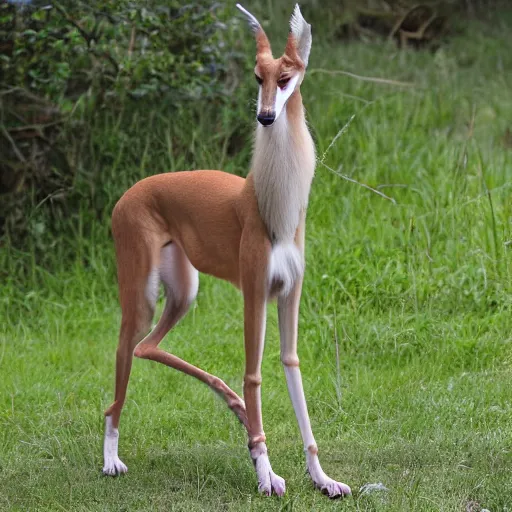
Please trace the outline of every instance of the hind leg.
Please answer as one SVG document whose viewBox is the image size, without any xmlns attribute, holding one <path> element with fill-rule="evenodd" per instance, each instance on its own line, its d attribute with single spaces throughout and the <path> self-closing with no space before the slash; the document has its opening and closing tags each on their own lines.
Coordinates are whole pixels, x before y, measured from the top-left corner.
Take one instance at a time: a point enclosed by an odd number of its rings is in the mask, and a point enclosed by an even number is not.
<svg viewBox="0 0 512 512">
<path fill-rule="evenodd" d="M 163 338 L 178 322 L 186 313 L 197 294 L 198 288 L 198 272 L 191 264 L 183 250 L 177 245 L 172 243 L 161 249 L 159 276 L 164 285 L 166 297 L 166 304 L 161 318 L 154 329 L 135 349 L 134 355 L 137 357 L 156 361 L 194 377 L 208 385 L 211 389 L 222 397 L 241 422 L 247 429 L 247 417 L 243 400 L 220 379 L 185 361 L 157 347 Z"/>
<path fill-rule="evenodd" d="M 119 473 L 125 473 L 127 469 L 126 465 L 118 458 L 118 441 L 119 435 L 118 428 L 121 411 L 125 401 L 128 382 L 132 364 L 133 350 L 136 344 L 143 335 L 143 328 L 139 329 L 131 325 L 126 325 L 121 328 L 119 345 L 116 355 L 116 375 L 115 398 L 114 402 L 105 412 L 104 462 L 103 473 L 109 475 L 113 476 Z M 148 327 L 150 322 L 143 324 L 141 321 L 141 326 L 144 325 Z"/>
<path fill-rule="evenodd" d="M 119 420 L 126 396 L 127 387 L 132 366 L 133 352 L 136 345 L 149 330 L 154 312 L 156 297 L 154 288 L 158 289 L 158 281 L 155 277 L 155 273 L 150 271 L 151 261 L 157 259 L 151 254 L 150 246 L 140 242 L 138 246 L 126 248 L 117 243 L 118 275 L 122 319 L 116 358 L 115 400 L 105 412 L 104 463 L 103 470 L 104 474 L 113 476 L 127 471 L 127 467 L 118 457 Z M 121 257 L 126 254 L 128 249 L 129 257 Z"/>
</svg>

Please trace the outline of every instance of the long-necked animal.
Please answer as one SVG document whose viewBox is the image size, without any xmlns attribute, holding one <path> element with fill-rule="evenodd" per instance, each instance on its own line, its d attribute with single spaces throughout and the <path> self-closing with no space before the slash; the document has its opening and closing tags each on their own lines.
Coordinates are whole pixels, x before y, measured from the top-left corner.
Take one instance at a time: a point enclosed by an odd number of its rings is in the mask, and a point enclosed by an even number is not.
<svg viewBox="0 0 512 512">
<path fill-rule="evenodd" d="M 127 468 L 118 456 L 119 421 L 126 394 L 133 356 L 159 362 L 197 378 L 221 395 L 247 430 L 249 451 L 256 470 L 259 489 L 261 493 L 282 495 L 285 490 L 285 481 L 273 472 L 268 457 L 261 411 L 261 370 L 266 320 L 266 303 L 277 297 L 282 362 L 290 395 L 304 443 L 307 468 L 315 486 L 331 497 L 349 494 L 351 488 L 328 477 L 321 468 L 308 414 L 297 355 L 298 313 L 304 270 L 305 215 L 315 166 L 315 147 L 306 124 L 300 86 L 304 78 L 311 46 L 311 27 L 304 19 L 297 4 L 290 21 L 290 30 L 284 54 L 277 59 L 273 57 L 268 37 L 255 17 L 237 4 L 248 20 L 256 39 L 257 50 L 255 72 L 259 86 L 255 143 L 250 173 L 246 179 L 218 171 L 192 171 L 161 174 L 143 179 L 126 192 L 115 206 L 112 217 L 112 229 L 115 243 L 122 317 L 116 363 L 115 401 L 106 411 L 106 429 L 104 441 L 104 473 L 110 475 L 127 472 Z M 229 281 L 242 291 L 244 303 L 245 373 L 243 385 L 244 401 L 220 379 L 160 348 L 159 343 L 186 313 L 198 292 L 198 271 Z M 160 281 L 164 286 L 166 301 L 163 313 L 155 328 L 148 334 L 154 313 Z"/>
</svg>

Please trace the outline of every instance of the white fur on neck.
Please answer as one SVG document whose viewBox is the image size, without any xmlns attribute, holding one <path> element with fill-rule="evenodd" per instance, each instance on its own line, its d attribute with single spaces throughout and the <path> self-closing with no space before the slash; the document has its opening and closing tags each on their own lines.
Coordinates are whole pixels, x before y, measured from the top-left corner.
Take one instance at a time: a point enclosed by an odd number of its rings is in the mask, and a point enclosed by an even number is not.
<svg viewBox="0 0 512 512">
<path fill-rule="evenodd" d="M 315 151 L 313 142 L 308 130 L 303 115 L 299 120 L 299 126 L 290 126 L 285 106 L 282 113 L 272 126 L 266 127 L 258 125 L 256 132 L 255 146 L 252 165 L 252 172 L 260 214 L 266 226 L 272 243 L 292 243 L 298 227 L 301 213 L 307 206 L 309 193 L 315 165 Z"/>
</svg>

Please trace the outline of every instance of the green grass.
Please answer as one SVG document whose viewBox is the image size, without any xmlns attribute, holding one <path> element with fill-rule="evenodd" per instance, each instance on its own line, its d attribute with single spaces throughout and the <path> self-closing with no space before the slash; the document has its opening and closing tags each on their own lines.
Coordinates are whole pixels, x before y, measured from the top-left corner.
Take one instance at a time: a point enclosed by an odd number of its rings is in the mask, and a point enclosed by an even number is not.
<svg viewBox="0 0 512 512">
<path fill-rule="evenodd" d="M 503 16 L 492 26 L 474 24 L 435 53 L 398 50 L 385 44 L 328 44 L 315 41 L 303 93 L 320 157 L 354 113 L 354 119 L 324 158 L 327 165 L 394 198 L 395 204 L 318 166 L 310 202 L 307 233 L 307 268 L 300 318 L 299 354 L 312 423 L 325 472 L 351 485 L 355 496 L 333 503 L 314 490 L 305 474 L 302 447 L 280 364 L 275 305 L 270 306 L 263 371 L 263 415 L 273 469 L 288 481 L 285 499 L 259 497 L 243 430 L 225 406 L 203 384 L 160 365 L 136 359 L 121 424 L 120 455 L 129 468 L 128 475 L 114 479 L 101 477 L 103 411 L 112 401 L 115 351 L 120 317 L 114 273 L 114 259 L 106 218 L 77 225 L 75 237 L 57 240 L 49 252 L 50 267 L 37 264 L 34 250 L 23 253 L 5 244 L 0 255 L 4 278 L 0 286 L 0 510 L 344 510 L 465 511 L 472 501 L 494 512 L 511 508 L 512 500 L 512 152 L 502 141 L 512 118 L 512 78 L 504 71 L 512 68 L 511 38 Z M 202 276 L 197 304 L 163 344 L 173 352 L 217 375 L 239 392 L 243 373 L 242 302 L 238 293 L 227 284 Z M 209 134 L 206 125 L 195 136 L 197 166 L 235 169 L 223 153 L 199 142 Z M 414 82 L 415 88 L 392 87 L 323 73 L 324 68 L 349 70 L 359 74 Z M 168 140 L 153 149 L 162 154 L 161 167 L 148 169 L 142 157 L 139 173 L 160 172 L 181 165 L 180 155 L 170 158 Z M 382 482 L 390 491 L 367 495 L 357 493 L 362 484 Z M 58 260 L 65 244 L 73 244 L 74 262 Z M 239 87 L 255 89 L 251 77 Z M 112 167 L 104 175 L 115 176 Z"/>
</svg>

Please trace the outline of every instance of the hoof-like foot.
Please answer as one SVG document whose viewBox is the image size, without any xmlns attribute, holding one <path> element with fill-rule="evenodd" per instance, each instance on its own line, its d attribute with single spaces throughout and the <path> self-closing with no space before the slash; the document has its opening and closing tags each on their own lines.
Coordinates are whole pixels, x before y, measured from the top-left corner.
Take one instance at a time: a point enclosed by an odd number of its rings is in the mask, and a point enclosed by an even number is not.
<svg viewBox="0 0 512 512">
<path fill-rule="evenodd" d="M 351 490 L 349 486 L 343 483 L 334 480 L 325 474 L 321 467 L 318 459 L 316 445 L 314 445 L 314 450 L 308 449 L 306 453 L 308 471 L 316 488 L 332 499 L 340 498 L 351 494 Z"/>
<path fill-rule="evenodd" d="M 268 456 L 266 446 L 264 442 L 261 442 L 250 449 L 251 457 L 255 467 L 258 480 L 258 490 L 262 495 L 271 496 L 273 492 L 278 496 L 284 496 L 286 488 L 285 480 L 273 472 Z"/>
<path fill-rule="evenodd" d="M 343 483 L 327 478 L 325 482 L 321 483 L 315 483 L 315 485 L 321 492 L 329 497 L 329 498 L 334 499 L 340 498 L 351 494 L 351 490 L 349 486 Z"/>
<path fill-rule="evenodd" d="M 284 495 L 286 490 L 285 480 L 270 470 L 267 475 L 265 475 L 260 480 L 260 475 L 258 475 L 259 479 L 258 487 L 258 491 L 265 496 L 269 496 L 273 493 L 280 497 Z"/>
<path fill-rule="evenodd" d="M 115 476 L 127 472 L 128 470 L 127 466 L 117 457 L 113 457 L 108 460 L 106 460 L 103 469 L 103 475 Z"/>
</svg>

